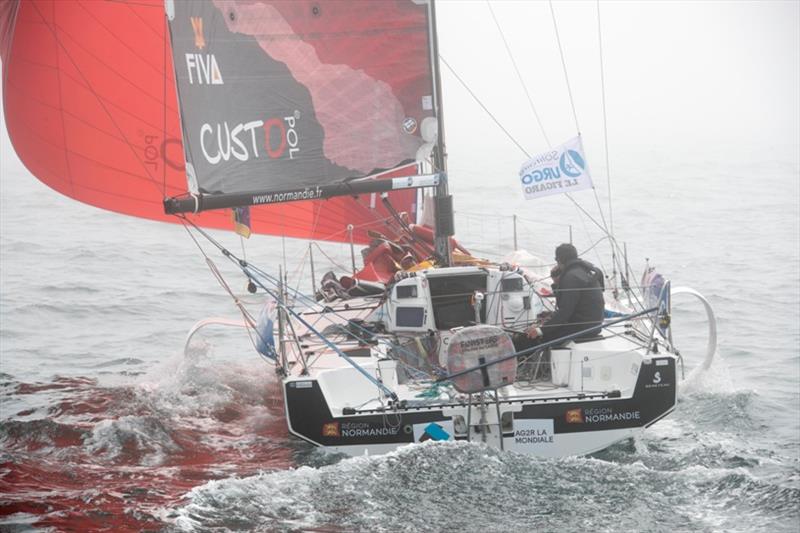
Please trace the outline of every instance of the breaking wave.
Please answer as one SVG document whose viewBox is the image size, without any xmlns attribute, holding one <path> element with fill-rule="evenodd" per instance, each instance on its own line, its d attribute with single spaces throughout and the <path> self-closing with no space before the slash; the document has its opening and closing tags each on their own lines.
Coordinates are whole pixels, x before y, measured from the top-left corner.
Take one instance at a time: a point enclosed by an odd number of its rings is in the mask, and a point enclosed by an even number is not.
<svg viewBox="0 0 800 533">
<path fill-rule="evenodd" d="M 160 419 L 153 416 L 142 417 L 127 416 L 112 420 L 103 420 L 94 427 L 91 434 L 85 441 L 86 450 L 94 455 L 104 455 L 108 462 L 119 463 L 129 463 L 150 466 L 157 466 L 163 464 L 168 456 L 176 454 L 182 449 L 173 439 L 170 431 Z"/>
<path fill-rule="evenodd" d="M 189 491 L 190 504 L 164 514 L 181 531 L 230 530 L 294 531 L 298 530 L 355 531 L 506 531 L 510 520 L 528 530 L 563 531 L 671 531 L 678 530 L 775 531 L 791 527 L 791 520 L 799 515 L 795 506 L 800 490 L 755 479 L 743 470 L 692 465 L 673 470 L 659 470 L 639 460 L 620 463 L 594 458 L 540 460 L 465 443 L 430 443 L 402 448 L 385 456 L 348 458 L 329 466 L 263 473 L 249 477 L 213 481 Z M 734 517 L 725 510 L 745 500 L 747 507 Z M 746 526 L 741 521 L 742 512 L 749 514 Z"/>
<path fill-rule="evenodd" d="M 188 504 L 162 509 L 161 517 L 179 531 L 233 530 L 287 531 L 310 530 L 337 531 L 507 531 L 511 522 L 531 530 L 584 531 L 793 531 L 800 516 L 800 467 L 793 449 L 776 450 L 757 417 L 764 400 L 754 391 L 734 389 L 720 360 L 708 371 L 695 372 L 684 384 L 678 411 L 637 439 L 625 442 L 589 457 L 548 460 L 532 458 L 465 443 L 430 443 L 402 448 L 385 456 L 350 458 L 317 452 L 294 454 L 300 466 L 291 470 L 268 470 L 252 475 L 213 480 L 188 492 Z"/>
<path fill-rule="evenodd" d="M 4 411 L 10 407 L 16 418 L 0 421 L 0 491 L 13 493 L 0 506 L 0 530 L 29 529 L 31 524 L 55 529 L 110 530 L 135 530 L 160 527 L 160 520 L 150 511 L 181 499 L 192 486 L 214 479 L 251 474 L 267 467 L 284 468 L 294 465 L 293 451 L 282 419 L 270 409 L 275 382 L 270 368 L 251 358 L 248 362 L 256 365 L 214 362 L 207 350 L 192 350 L 187 357 L 168 358 L 131 382 L 131 377 L 118 384 L 104 383 L 110 379 L 60 376 L 48 381 L 25 383 L 7 374 L 0 375 L 5 397 L 13 400 L 4 404 Z M 96 368 L 123 367 L 142 364 L 137 358 L 120 358 L 97 364 Z"/>
</svg>

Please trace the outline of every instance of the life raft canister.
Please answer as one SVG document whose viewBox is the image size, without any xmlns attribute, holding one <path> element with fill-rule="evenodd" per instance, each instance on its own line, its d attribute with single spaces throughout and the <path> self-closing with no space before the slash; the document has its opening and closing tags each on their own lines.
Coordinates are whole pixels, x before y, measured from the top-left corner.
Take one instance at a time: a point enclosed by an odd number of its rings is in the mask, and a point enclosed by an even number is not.
<svg viewBox="0 0 800 533">
<path fill-rule="evenodd" d="M 459 392 L 472 393 L 495 389 L 512 384 L 516 380 L 517 362 L 516 357 L 509 357 L 516 352 L 511 338 L 507 333 L 498 327 L 487 325 L 477 325 L 462 328 L 451 337 L 447 351 L 447 366 L 449 375 L 508 357 L 510 358 L 467 373 L 452 379 L 453 385 Z"/>
</svg>

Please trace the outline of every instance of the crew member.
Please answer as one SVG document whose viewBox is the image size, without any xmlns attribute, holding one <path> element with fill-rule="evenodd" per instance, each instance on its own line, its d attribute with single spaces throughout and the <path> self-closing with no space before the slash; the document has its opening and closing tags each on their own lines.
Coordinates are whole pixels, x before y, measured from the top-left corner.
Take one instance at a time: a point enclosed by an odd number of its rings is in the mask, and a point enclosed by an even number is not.
<svg viewBox="0 0 800 533">
<path fill-rule="evenodd" d="M 566 243 L 558 246 L 555 252 L 556 267 L 551 270 L 552 285 L 556 299 L 556 311 L 540 326 L 533 325 L 525 331 L 529 339 L 535 339 L 538 343 L 547 342 L 580 332 L 602 324 L 604 315 L 604 283 L 602 270 L 588 262 L 578 258 L 577 249 L 571 244 Z M 583 338 L 599 335 L 599 330 L 593 330 L 577 337 Z"/>
</svg>

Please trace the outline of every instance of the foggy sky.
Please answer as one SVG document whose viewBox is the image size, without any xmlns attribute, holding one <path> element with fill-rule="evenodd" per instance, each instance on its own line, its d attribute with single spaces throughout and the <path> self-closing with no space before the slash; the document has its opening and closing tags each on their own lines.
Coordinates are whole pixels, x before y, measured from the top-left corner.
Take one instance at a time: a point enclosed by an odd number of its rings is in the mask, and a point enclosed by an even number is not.
<svg viewBox="0 0 800 533">
<path fill-rule="evenodd" d="M 709 148 L 779 143 L 797 153 L 800 142 L 800 1 L 710 2 L 604 2 L 600 4 L 610 145 L 618 147 L 663 146 L 665 150 L 681 150 L 704 145 Z M 547 148 L 485 1 L 453 2 L 438 3 L 441 54 L 524 146 L 534 151 Z M 552 143 L 560 143 L 576 133 L 548 2 L 497 1 L 491 4 Z M 596 1 L 554 2 L 556 16 L 581 130 L 589 144 L 602 142 L 602 110 Z M 446 133 L 471 129 L 459 120 L 482 113 L 444 65 Z M 490 135 L 500 138 L 504 135 L 494 126 Z"/>
<path fill-rule="evenodd" d="M 679 158 L 682 152 L 708 153 L 710 157 L 755 157 L 765 147 L 778 151 L 796 166 L 800 163 L 800 1 L 707 2 L 601 2 L 609 141 L 612 164 L 632 164 L 628 155 L 641 151 Z M 437 4 L 441 54 L 529 154 L 547 147 L 485 1 L 444 1 Z M 496 1 L 491 3 L 552 144 L 559 144 L 576 133 L 548 2 Z M 558 1 L 555 8 L 580 127 L 594 168 L 603 167 L 602 109 L 598 44 L 597 7 L 595 1 Z M 513 181 L 525 157 L 477 105 L 443 64 L 445 130 L 452 168 L 488 168 L 489 160 Z M 19 167 L 2 122 L 0 142 L 2 173 Z"/>
</svg>

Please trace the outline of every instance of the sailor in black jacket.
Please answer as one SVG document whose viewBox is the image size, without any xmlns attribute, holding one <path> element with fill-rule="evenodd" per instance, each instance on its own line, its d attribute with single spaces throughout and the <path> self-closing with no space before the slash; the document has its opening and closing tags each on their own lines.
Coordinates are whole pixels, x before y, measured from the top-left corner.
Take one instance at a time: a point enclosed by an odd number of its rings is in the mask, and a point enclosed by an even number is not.
<svg viewBox="0 0 800 533">
<path fill-rule="evenodd" d="M 553 287 L 556 298 L 556 311 L 541 327 L 533 326 L 527 330 L 528 337 L 544 343 L 602 324 L 604 316 L 604 299 L 603 295 L 604 285 L 603 274 L 601 270 L 587 261 L 579 259 L 575 247 L 570 244 L 561 244 L 556 249 L 556 257 L 557 265 L 551 273 L 553 280 Z M 589 337 L 598 335 L 599 331 L 595 330 L 580 336 Z"/>
</svg>

